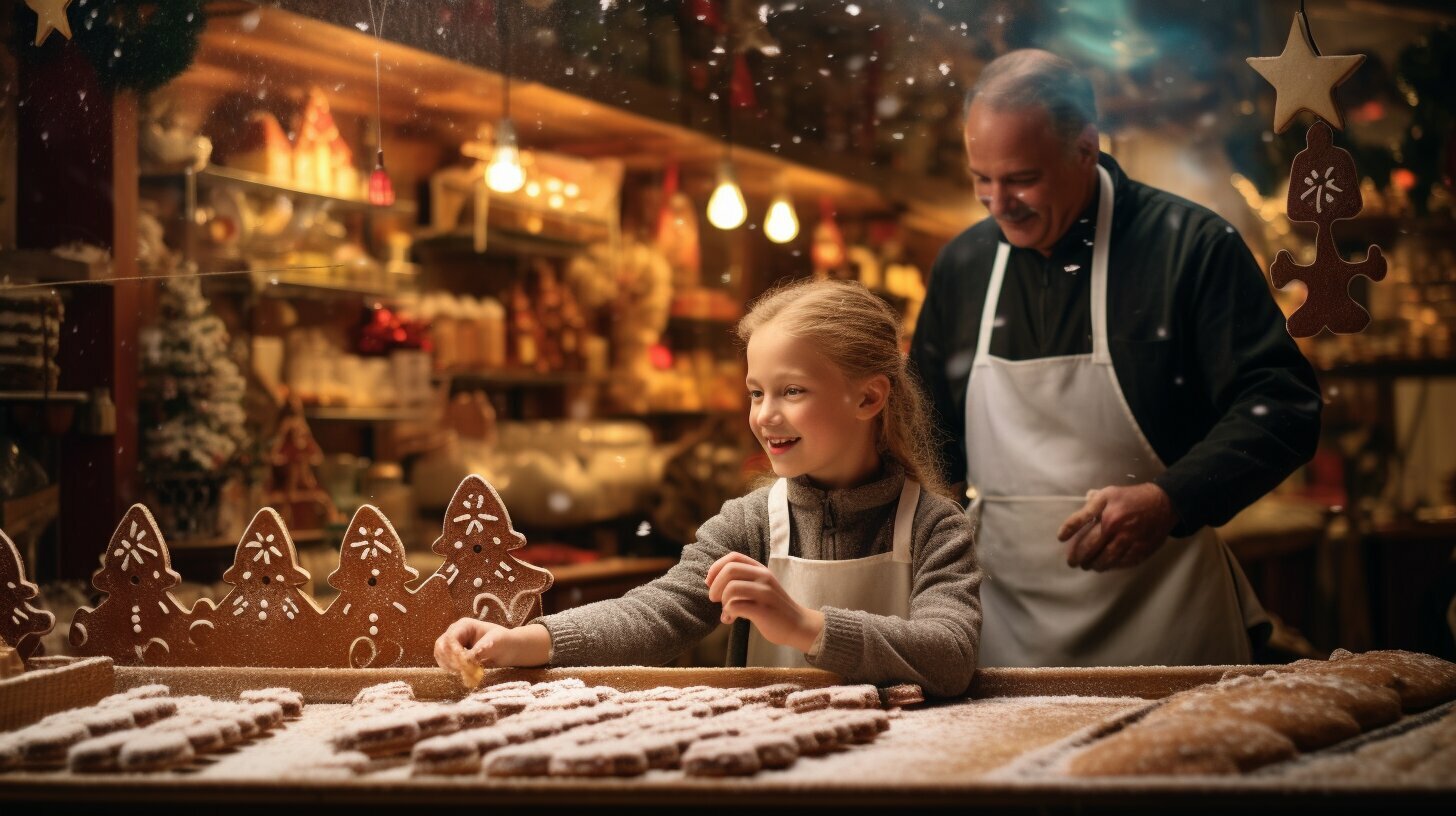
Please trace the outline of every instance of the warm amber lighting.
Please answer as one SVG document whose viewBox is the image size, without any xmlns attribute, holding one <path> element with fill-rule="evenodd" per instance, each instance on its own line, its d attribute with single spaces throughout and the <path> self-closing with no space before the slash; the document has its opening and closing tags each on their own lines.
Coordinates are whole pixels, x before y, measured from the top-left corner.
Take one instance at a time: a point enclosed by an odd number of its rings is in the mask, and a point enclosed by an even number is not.
<svg viewBox="0 0 1456 816">
<path fill-rule="evenodd" d="M 764 223 L 764 233 L 771 241 L 782 244 L 795 240 L 799 232 L 800 225 L 794 206 L 787 193 L 781 192 L 773 198 L 768 209 Z"/>
<path fill-rule="evenodd" d="M 486 185 L 492 190 L 501 193 L 513 193 L 521 189 L 525 182 L 525 173 L 520 161 L 520 155 L 515 132 L 509 119 L 502 119 L 497 127 L 495 137 L 495 148 L 492 159 L 485 172 Z"/>
<path fill-rule="evenodd" d="M 707 212 L 708 220 L 715 227 L 725 230 L 735 229 L 745 222 L 747 214 L 746 202 L 736 180 L 731 162 L 725 158 L 720 165 L 717 185 L 708 201 Z"/>
</svg>

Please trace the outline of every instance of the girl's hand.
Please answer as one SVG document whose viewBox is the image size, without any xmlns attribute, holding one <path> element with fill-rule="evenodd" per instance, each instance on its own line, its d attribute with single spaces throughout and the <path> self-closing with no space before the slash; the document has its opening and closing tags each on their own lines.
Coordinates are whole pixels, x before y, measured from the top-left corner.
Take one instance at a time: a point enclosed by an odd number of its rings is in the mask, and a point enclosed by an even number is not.
<svg viewBox="0 0 1456 816">
<path fill-rule="evenodd" d="M 740 617 L 751 621 L 765 639 L 807 653 L 819 636 L 824 626 L 823 613 L 803 607 L 791 598 L 766 566 L 741 553 L 733 552 L 718 559 L 709 569 L 706 579 L 709 589 L 709 599 L 722 604 L 722 623 L 732 623 Z"/>
<path fill-rule="evenodd" d="M 457 672 L 469 664 L 485 667 L 527 667 L 544 665 L 549 661 L 551 642 L 549 631 L 537 624 L 511 629 L 492 623 L 471 618 L 462 618 L 449 626 L 435 643 L 434 655 L 438 665 L 445 669 Z"/>
</svg>

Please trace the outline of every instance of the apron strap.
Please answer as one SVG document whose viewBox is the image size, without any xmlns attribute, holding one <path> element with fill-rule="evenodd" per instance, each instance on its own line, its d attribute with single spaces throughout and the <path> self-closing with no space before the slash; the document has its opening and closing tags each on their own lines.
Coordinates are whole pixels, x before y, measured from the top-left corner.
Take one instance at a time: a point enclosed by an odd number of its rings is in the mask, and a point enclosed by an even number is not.
<svg viewBox="0 0 1456 816">
<path fill-rule="evenodd" d="M 1093 363 L 1110 364 L 1111 358 L 1107 333 L 1107 310 L 1108 264 L 1114 200 L 1113 185 L 1109 172 L 1099 164 L 1097 168 L 1099 176 L 1099 209 L 1095 227 L 1090 298 L 1091 302 L 1091 325 L 1093 341 Z"/>
<path fill-rule="evenodd" d="M 916 481 L 907 478 L 904 482 L 895 517 L 892 543 L 893 561 L 903 563 L 912 563 L 911 546 L 914 518 L 922 487 Z"/>
<path fill-rule="evenodd" d="M 979 365 L 989 357 L 989 347 L 1007 263 L 1011 247 L 1007 242 L 1000 242 L 998 248 L 986 294 L 980 324 L 978 340 L 973 365 Z"/>
<path fill-rule="evenodd" d="M 789 556 L 790 534 L 790 517 L 788 499 L 788 488 L 786 479 L 780 477 L 771 488 L 768 497 L 770 543 L 769 550 L 770 557 L 785 558 Z"/>
</svg>

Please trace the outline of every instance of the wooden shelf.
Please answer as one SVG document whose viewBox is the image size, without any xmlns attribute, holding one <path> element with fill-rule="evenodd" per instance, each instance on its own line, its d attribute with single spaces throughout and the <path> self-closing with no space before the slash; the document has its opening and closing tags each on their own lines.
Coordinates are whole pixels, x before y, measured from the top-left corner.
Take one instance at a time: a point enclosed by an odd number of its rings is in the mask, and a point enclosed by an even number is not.
<svg viewBox="0 0 1456 816">
<path fill-rule="evenodd" d="M 206 538 L 168 538 L 166 542 L 169 550 L 175 551 L 188 550 L 201 550 L 235 548 L 239 545 L 239 538 L 223 536 Z M 305 530 L 299 531 L 289 530 L 289 536 L 295 544 L 313 544 L 325 541 L 325 530 Z"/>
<path fill-rule="evenodd" d="M 364 298 L 391 300 L 413 290 L 413 286 L 397 288 L 382 287 L 317 279 L 303 279 L 272 273 L 239 271 L 235 276 L 212 276 L 204 279 L 204 285 L 211 291 L 229 291 L 271 297 L 294 299 L 330 300 L 344 298 Z"/>
<path fill-rule="evenodd" d="M 488 232 L 485 253 L 475 253 L 473 234 L 466 229 L 435 235 L 423 235 L 415 240 L 413 250 L 417 257 L 428 259 L 436 255 L 454 255 L 519 256 L 526 255 L 559 258 L 569 258 L 578 255 L 589 246 L 589 242 L 581 242 L 557 238 L 550 235 L 492 230 Z"/>
<path fill-rule="evenodd" d="M 572 386 L 605 383 L 609 378 L 605 375 L 593 375 L 582 372 L 555 372 L 541 373 L 529 371 L 497 371 L 495 372 L 456 372 L 439 375 L 436 381 L 448 381 L 454 386 L 464 384 L 468 386 L 487 387 L 539 388 Z"/>
<path fill-rule="evenodd" d="M 194 65 L 178 81 L 194 87 L 230 92 L 259 76 L 295 78 L 303 85 L 326 78 L 339 90 L 329 98 L 337 113 L 372 117 L 375 108 L 372 54 L 379 51 L 383 64 L 381 104 L 384 121 L 408 125 L 414 135 L 457 144 L 462 139 L 456 123 L 490 121 L 500 116 L 502 76 L 492 67 L 473 65 L 439 54 L 433 27 L 402 27 L 398 36 L 422 39 L 402 44 L 355 30 L 358 9 L 314 0 L 290 5 L 303 13 L 264 6 L 248 20 L 217 18 L 208 21 Z M 700 119 L 708 102 L 680 98 L 670 89 L 627 78 L 590 75 L 578 58 L 551 47 L 533 46 L 534 59 L 517 61 L 510 103 L 515 120 L 534 124 L 522 136 L 523 148 L 552 150 L 585 158 L 610 157 L 622 160 L 630 170 L 656 170 L 673 158 L 707 179 L 725 149 L 716 125 L 699 130 L 681 123 Z M 766 200 L 781 184 L 801 203 L 831 197 L 841 214 L 898 212 L 906 227 L 946 238 L 969 225 L 978 208 L 968 184 L 955 185 L 942 178 L 906 175 L 888 167 L 867 166 L 863 158 L 795 142 L 783 129 L 740 117 L 733 155 L 745 194 Z"/>
<path fill-rule="evenodd" d="M 289 196 L 296 199 L 309 200 L 325 204 L 336 210 L 372 212 L 412 215 L 417 210 L 413 201 L 400 200 L 391 205 L 383 207 L 373 205 L 366 199 L 322 193 L 296 185 L 281 183 L 260 174 L 219 165 L 211 165 L 192 174 L 200 188 L 222 186 L 244 190 L 250 192 Z M 189 174 L 172 171 L 156 172 L 144 171 L 141 175 L 143 180 L 180 182 L 185 180 Z"/>
<path fill-rule="evenodd" d="M 84 403 L 90 400 L 87 392 L 75 391 L 8 391 L 0 391 L 0 403 L 27 402 L 53 402 Z"/>
<path fill-rule="evenodd" d="M 356 422 L 366 423 L 387 422 L 429 421 L 434 417 L 430 411 L 423 409 L 393 408 L 308 406 L 304 411 L 306 418 L 317 421 Z"/>
</svg>

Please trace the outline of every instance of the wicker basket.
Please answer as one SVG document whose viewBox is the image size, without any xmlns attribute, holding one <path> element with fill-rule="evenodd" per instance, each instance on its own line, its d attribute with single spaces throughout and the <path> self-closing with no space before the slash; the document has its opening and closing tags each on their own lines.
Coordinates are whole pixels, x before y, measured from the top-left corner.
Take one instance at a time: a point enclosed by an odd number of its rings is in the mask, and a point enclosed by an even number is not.
<svg viewBox="0 0 1456 816">
<path fill-rule="evenodd" d="M 12 730 L 35 722 L 47 715 L 64 710 L 92 705 L 113 692 L 115 682 L 113 660 L 108 657 L 91 657 L 60 664 L 53 658 L 46 658 L 43 667 L 33 666 L 23 674 L 0 680 L 0 731 Z"/>
</svg>

